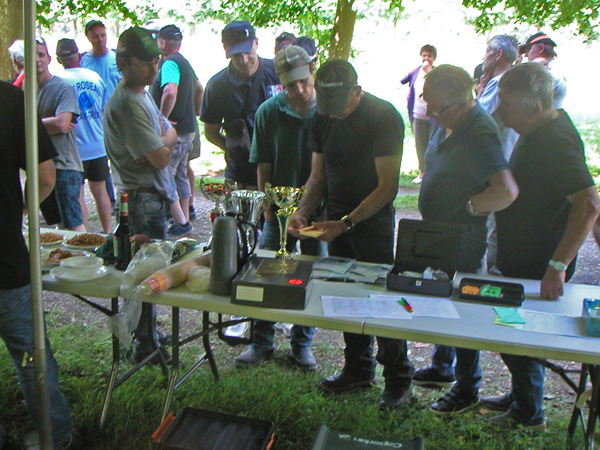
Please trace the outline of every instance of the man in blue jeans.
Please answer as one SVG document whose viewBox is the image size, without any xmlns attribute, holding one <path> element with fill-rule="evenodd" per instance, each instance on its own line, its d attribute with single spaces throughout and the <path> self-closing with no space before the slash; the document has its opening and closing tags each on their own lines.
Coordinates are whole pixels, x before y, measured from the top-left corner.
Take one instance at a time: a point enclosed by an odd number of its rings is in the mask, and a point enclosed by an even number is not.
<svg viewBox="0 0 600 450">
<path fill-rule="evenodd" d="M 300 47 L 290 46 L 281 50 L 275 57 L 275 70 L 285 90 L 262 104 L 257 111 L 256 115 L 250 162 L 258 164 L 258 186 L 261 191 L 265 191 L 265 183 L 269 182 L 274 186 L 286 186 L 299 188 L 305 184 L 310 174 L 311 164 L 311 151 L 307 145 L 309 124 L 316 107 L 316 95 L 312 73 L 312 58 Z M 239 365 L 256 365 L 273 354 L 274 330 L 274 323 L 257 319 L 254 323 L 251 346 L 235 359 Z M 316 367 L 316 362 L 310 349 L 315 328 L 295 325 L 291 329 L 291 344 L 290 359 L 301 368 L 313 371 Z M 265 212 L 265 223 L 260 246 L 265 249 L 280 250 L 280 230 L 273 206 Z M 325 248 L 320 241 L 311 239 L 301 241 L 302 254 L 325 256 Z M 289 236 L 287 243 L 289 252 L 295 247 L 297 239 Z"/>
<path fill-rule="evenodd" d="M 520 188 L 520 195 L 511 206 L 497 214 L 498 244 L 497 267 L 505 276 L 540 280 L 540 298 L 556 300 L 563 294 L 564 284 L 573 275 L 578 250 L 591 230 L 600 210 L 600 204 L 595 186 L 586 164 L 582 141 L 566 112 L 553 108 L 553 80 L 546 68 L 538 63 L 527 63 L 518 65 L 505 73 L 499 83 L 499 114 L 505 125 L 515 130 L 520 136 L 509 161 L 510 168 Z M 500 396 L 483 398 L 482 403 L 489 408 L 507 412 L 490 420 L 491 424 L 503 429 L 522 427 L 535 431 L 542 431 L 546 428 L 543 407 L 544 367 L 530 357 L 501 354 L 512 375 L 511 392 Z"/>
<path fill-rule="evenodd" d="M 30 419 L 36 429 L 40 426 L 36 404 L 36 396 L 34 366 L 30 357 L 33 351 L 33 321 L 28 251 L 21 230 L 23 210 L 23 198 L 19 171 L 26 168 L 25 144 L 24 101 L 22 91 L 1 81 L 0 86 L 0 115 L 3 125 L 0 129 L 0 150 L 3 163 L 0 167 L 0 202 L 3 206 L 3 218 L 0 222 L 0 243 L 3 248 L 0 259 L 0 335 L 10 353 L 27 406 Z M 76 444 L 71 416 L 68 404 L 58 385 L 58 367 L 51 350 L 49 342 L 46 337 L 47 384 L 49 397 L 51 422 L 54 448 L 58 450 L 74 449 Z M 40 200 L 46 198 L 52 191 L 55 181 L 56 170 L 53 159 L 57 154 L 43 126 L 39 122 L 39 170 Z M 3 448 L 3 431 L 0 426 L 0 448 Z"/>
</svg>

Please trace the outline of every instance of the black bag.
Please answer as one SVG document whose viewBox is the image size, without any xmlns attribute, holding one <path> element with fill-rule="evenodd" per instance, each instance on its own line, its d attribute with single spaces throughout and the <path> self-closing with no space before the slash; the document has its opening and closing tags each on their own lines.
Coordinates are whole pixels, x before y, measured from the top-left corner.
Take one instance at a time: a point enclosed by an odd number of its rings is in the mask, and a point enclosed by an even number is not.
<svg viewBox="0 0 600 450">
<path fill-rule="evenodd" d="M 250 153 L 252 137 L 250 135 L 247 118 L 251 102 L 256 96 L 261 81 L 263 76 L 263 65 L 261 61 L 250 89 L 245 99 L 239 118 L 231 120 L 223 124 L 223 128 L 225 133 L 226 158 L 230 160 L 248 163 Z"/>
<path fill-rule="evenodd" d="M 405 440 L 378 438 L 369 438 L 347 433 L 343 433 L 331 430 L 326 425 L 321 425 L 313 442 L 312 450 L 388 450 L 392 449 L 413 450 L 424 450 L 424 437 L 419 437 L 409 440 Z"/>
</svg>

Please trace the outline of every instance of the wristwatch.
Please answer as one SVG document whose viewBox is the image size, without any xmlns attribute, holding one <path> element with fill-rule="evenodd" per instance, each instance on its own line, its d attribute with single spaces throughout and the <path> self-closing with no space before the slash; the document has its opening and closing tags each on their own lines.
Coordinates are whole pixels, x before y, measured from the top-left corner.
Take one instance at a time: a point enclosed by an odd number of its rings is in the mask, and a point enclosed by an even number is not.
<svg viewBox="0 0 600 450">
<path fill-rule="evenodd" d="M 347 214 L 340 219 L 344 224 L 346 228 L 345 232 L 349 232 L 353 230 L 354 229 L 356 225 L 350 220 Z"/>
<path fill-rule="evenodd" d="M 553 268 L 558 271 L 563 271 L 567 269 L 568 265 L 560 261 L 549 260 L 549 265 Z"/>
</svg>

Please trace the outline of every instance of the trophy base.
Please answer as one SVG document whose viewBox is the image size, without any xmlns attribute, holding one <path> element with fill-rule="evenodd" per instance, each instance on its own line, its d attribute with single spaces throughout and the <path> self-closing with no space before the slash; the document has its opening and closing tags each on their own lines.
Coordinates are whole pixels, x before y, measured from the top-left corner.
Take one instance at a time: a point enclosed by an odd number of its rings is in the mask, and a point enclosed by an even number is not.
<svg viewBox="0 0 600 450">
<path fill-rule="evenodd" d="M 250 258 L 235 278 L 232 285 L 232 295 L 231 300 L 233 304 L 239 304 L 278 309 L 304 310 L 306 306 L 306 288 L 312 272 L 313 261 L 286 260 L 254 256 Z"/>
</svg>

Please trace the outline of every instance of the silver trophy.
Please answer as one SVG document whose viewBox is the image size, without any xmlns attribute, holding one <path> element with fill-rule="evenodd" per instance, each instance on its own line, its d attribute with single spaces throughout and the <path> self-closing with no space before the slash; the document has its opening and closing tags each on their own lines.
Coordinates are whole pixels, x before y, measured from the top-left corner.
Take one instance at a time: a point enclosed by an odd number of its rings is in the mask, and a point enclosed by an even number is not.
<svg viewBox="0 0 600 450">
<path fill-rule="evenodd" d="M 255 248 L 258 234 L 257 227 L 259 223 L 261 215 L 269 205 L 268 198 L 265 193 L 253 190 L 234 190 L 229 195 L 225 203 L 225 208 L 228 214 L 233 213 L 245 234 L 245 240 L 249 253 Z"/>
</svg>

